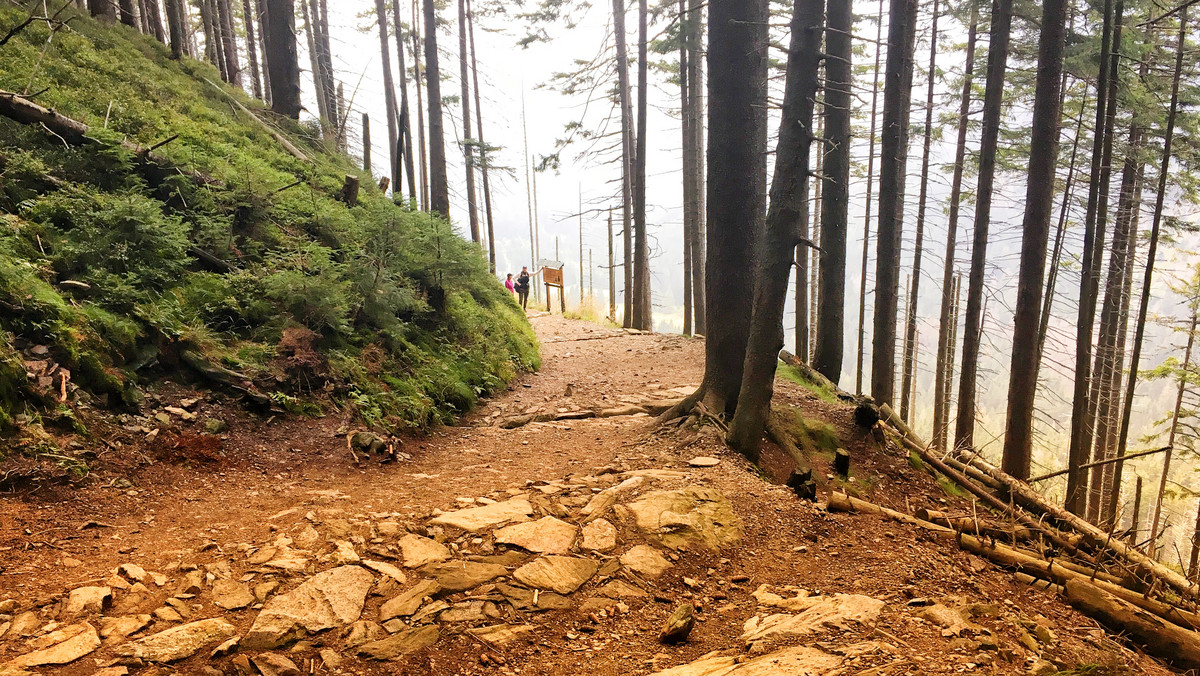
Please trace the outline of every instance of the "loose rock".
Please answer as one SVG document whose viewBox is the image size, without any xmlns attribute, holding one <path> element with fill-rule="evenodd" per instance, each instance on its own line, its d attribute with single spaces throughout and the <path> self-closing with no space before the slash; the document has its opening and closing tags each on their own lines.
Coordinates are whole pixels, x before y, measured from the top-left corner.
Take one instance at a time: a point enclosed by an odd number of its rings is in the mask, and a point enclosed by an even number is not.
<svg viewBox="0 0 1200 676">
<path fill-rule="evenodd" d="M 269 600 L 242 641 L 244 646 L 254 649 L 267 649 L 274 648 L 311 633 L 346 625 L 358 619 L 368 592 L 374 581 L 373 576 L 363 568 L 356 566 L 342 566 L 315 575 L 292 592 L 276 596 Z"/>
<path fill-rule="evenodd" d="M 531 587 L 552 590 L 561 594 L 570 594 L 587 582 L 597 572 L 599 565 L 593 560 L 575 557 L 553 556 L 544 556 L 517 569 L 513 574 L 514 578 Z"/>
<path fill-rule="evenodd" d="M 695 607 L 690 603 L 684 603 L 679 605 L 667 619 L 660 637 L 660 641 L 670 644 L 682 642 L 687 639 L 695 623 Z"/>
<path fill-rule="evenodd" d="M 182 625 L 165 630 L 134 642 L 119 646 L 116 650 L 116 654 L 125 657 L 137 658 L 148 662 L 172 662 L 190 657 L 207 645 L 225 641 L 236 634 L 236 628 L 224 619 L 214 618 Z"/>
</svg>

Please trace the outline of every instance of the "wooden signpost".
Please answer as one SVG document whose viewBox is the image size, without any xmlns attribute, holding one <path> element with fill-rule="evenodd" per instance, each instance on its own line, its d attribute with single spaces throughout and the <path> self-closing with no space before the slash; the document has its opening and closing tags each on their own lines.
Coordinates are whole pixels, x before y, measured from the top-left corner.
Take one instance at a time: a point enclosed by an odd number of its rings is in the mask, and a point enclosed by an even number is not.
<svg viewBox="0 0 1200 676">
<path fill-rule="evenodd" d="M 547 305 L 547 312 L 551 311 L 551 301 L 550 288 L 557 288 L 559 292 L 560 302 L 560 310 L 565 314 L 565 300 L 563 280 L 563 266 L 560 262 L 557 268 L 546 266 L 542 267 L 541 271 L 546 289 Z"/>
</svg>

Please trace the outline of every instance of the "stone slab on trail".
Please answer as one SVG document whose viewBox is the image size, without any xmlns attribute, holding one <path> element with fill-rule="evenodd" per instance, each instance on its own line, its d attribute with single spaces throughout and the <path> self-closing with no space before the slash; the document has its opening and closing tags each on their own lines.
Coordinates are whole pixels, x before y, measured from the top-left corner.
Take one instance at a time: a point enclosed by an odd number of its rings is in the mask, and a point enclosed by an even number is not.
<svg viewBox="0 0 1200 676">
<path fill-rule="evenodd" d="M 532 624 L 516 625 L 501 624 L 468 629 L 467 632 L 490 644 L 501 646 L 506 645 L 523 637 L 536 629 Z"/>
<path fill-rule="evenodd" d="M 393 660 L 418 651 L 436 643 L 440 636 L 440 629 L 434 625 L 417 628 L 412 628 L 401 631 L 385 639 L 364 644 L 357 649 L 357 654 L 376 660 Z"/>
<path fill-rule="evenodd" d="M 435 595 L 441 589 L 438 583 L 432 580 L 422 580 L 413 587 L 385 602 L 380 609 L 380 621 L 385 622 L 393 618 L 412 615 L 417 612 L 426 597 Z"/>
<path fill-rule="evenodd" d="M 647 545 L 637 545 L 621 556 L 619 560 L 621 565 L 644 577 L 655 578 L 661 575 L 673 565 L 660 553 L 654 547 Z"/>
<path fill-rule="evenodd" d="M 679 549 L 691 544 L 701 544 L 713 550 L 734 544 L 741 538 L 741 523 L 728 500 L 719 490 L 693 486 L 679 490 L 650 492 L 628 505 L 635 518 L 637 526 L 648 536 L 673 549 Z"/>
<path fill-rule="evenodd" d="M 778 651 L 739 663 L 739 657 L 729 656 L 707 656 L 690 663 L 657 672 L 650 676 L 831 676 L 836 673 L 842 673 L 839 669 L 842 663 L 842 658 L 811 647 L 799 646 Z"/>
<path fill-rule="evenodd" d="M 604 552 L 614 549 L 617 544 L 618 531 L 612 523 L 605 519 L 597 519 L 586 524 L 582 529 L 582 539 L 580 547 L 585 550 Z"/>
<path fill-rule="evenodd" d="M 534 512 L 532 505 L 526 497 L 516 497 L 505 501 L 483 506 L 454 511 L 440 515 L 431 520 L 431 525 L 447 526 L 474 533 L 482 532 L 507 523 L 528 521 Z"/>
<path fill-rule="evenodd" d="M 547 516 L 535 521 L 508 526 L 495 531 L 495 542 L 502 544 L 510 544 L 532 552 L 547 554 L 565 554 L 569 552 L 578 534 L 578 527 L 551 516 Z"/>
<path fill-rule="evenodd" d="M 92 652 L 101 646 L 101 641 L 95 628 L 87 622 L 64 627 L 30 642 L 31 647 L 39 648 L 33 652 L 20 656 L 4 665 L 0 665 L 0 674 L 10 671 L 19 672 L 27 668 L 48 665 L 60 665 L 72 662 Z"/>
<path fill-rule="evenodd" d="M 600 565 L 591 559 L 561 556 L 543 556 L 517 569 L 513 575 L 515 579 L 531 587 L 550 590 L 563 594 L 573 593 L 594 576 Z"/>
<path fill-rule="evenodd" d="M 799 614 L 773 614 L 765 617 L 757 616 L 751 618 L 745 623 L 740 640 L 747 644 L 763 640 L 775 640 L 807 635 L 833 628 L 846 630 L 857 624 L 869 625 L 877 620 L 886 602 L 871 597 L 857 594 L 835 594 L 819 596 L 800 595 L 794 598 L 785 598 L 767 593 L 761 588 L 754 594 L 761 604 L 795 611 Z"/>
<path fill-rule="evenodd" d="M 254 595 L 245 584 L 231 580 L 216 580 L 212 586 L 213 604 L 228 610 L 237 610 L 253 604 L 256 600 Z"/>
<path fill-rule="evenodd" d="M 190 623 L 171 628 L 117 648 L 116 652 L 119 656 L 136 658 L 149 662 L 171 662 L 188 658 L 200 651 L 204 646 L 222 642 L 236 634 L 236 627 L 220 617 Z"/>
<path fill-rule="evenodd" d="M 257 617 L 242 642 L 243 646 L 254 649 L 271 649 L 285 644 L 306 634 L 347 625 L 359 619 L 367 594 L 374 582 L 374 576 L 362 567 L 347 564 L 313 576 L 294 590 L 271 598 Z"/>
<path fill-rule="evenodd" d="M 418 568 L 430 564 L 449 560 L 452 556 L 450 550 L 440 543 L 434 540 L 413 534 L 407 534 L 398 540 L 397 544 L 401 551 L 401 558 L 404 566 L 410 568 Z"/>
<path fill-rule="evenodd" d="M 432 564 L 421 569 L 421 572 L 436 580 L 442 591 L 449 593 L 465 591 L 507 574 L 507 569 L 502 565 L 469 561 L 451 561 L 442 563 Z"/>
</svg>

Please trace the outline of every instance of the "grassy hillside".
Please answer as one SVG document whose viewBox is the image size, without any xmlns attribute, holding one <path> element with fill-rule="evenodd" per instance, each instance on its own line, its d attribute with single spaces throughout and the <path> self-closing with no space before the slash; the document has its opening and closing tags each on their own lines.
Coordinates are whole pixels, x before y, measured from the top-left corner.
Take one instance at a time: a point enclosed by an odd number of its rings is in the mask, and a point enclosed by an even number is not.
<svg viewBox="0 0 1200 676">
<path fill-rule="evenodd" d="M 198 353 L 213 364 L 247 375 L 256 390 L 286 408 L 353 407 L 367 423 L 389 430 L 434 425 L 451 419 L 520 371 L 538 367 L 537 346 L 523 314 L 489 273 L 476 245 L 464 241 L 443 221 L 392 203 L 362 174 L 362 193 L 353 207 L 338 200 L 345 175 L 360 173 L 351 160 L 322 146 L 317 128 L 276 118 L 241 91 L 220 84 L 215 68 L 195 61 L 171 62 L 166 47 L 121 25 L 106 27 L 80 15 L 53 35 L 45 22 L 30 25 L 0 49 L 0 89 L 34 94 L 32 100 L 89 125 L 91 142 L 73 148 L 43 128 L 0 118 L 0 425 L 8 434 L 52 419 L 76 424 L 78 406 L 136 410 L 142 385 L 165 376 L 199 379 L 187 362 Z M 290 155 L 268 129 L 234 105 L 235 99 L 278 129 L 312 158 L 308 163 Z M 25 9 L 0 1 L 0 36 L 25 18 Z M 127 146 L 148 147 L 178 136 L 153 152 L 168 162 L 146 163 Z M 56 364 L 70 371 L 63 401 L 63 374 Z"/>
</svg>

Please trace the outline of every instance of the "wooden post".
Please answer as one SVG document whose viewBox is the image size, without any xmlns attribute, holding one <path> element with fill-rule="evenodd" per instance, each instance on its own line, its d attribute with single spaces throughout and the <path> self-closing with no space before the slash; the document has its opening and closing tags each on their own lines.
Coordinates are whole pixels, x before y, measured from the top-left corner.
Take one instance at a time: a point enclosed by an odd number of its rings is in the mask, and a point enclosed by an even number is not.
<svg viewBox="0 0 1200 676">
<path fill-rule="evenodd" d="M 363 112 L 362 117 L 362 136 L 363 158 L 363 167 L 364 171 L 371 172 L 371 146 L 369 115 Z"/>
<path fill-rule="evenodd" d="M 341 200 L 349 206 L 353 206 L 357 204 L 360 185 L 360 179 L 356 176 L 349 174 L 345 175 L 344 183 L 341 194 Z"/>
</svg>

